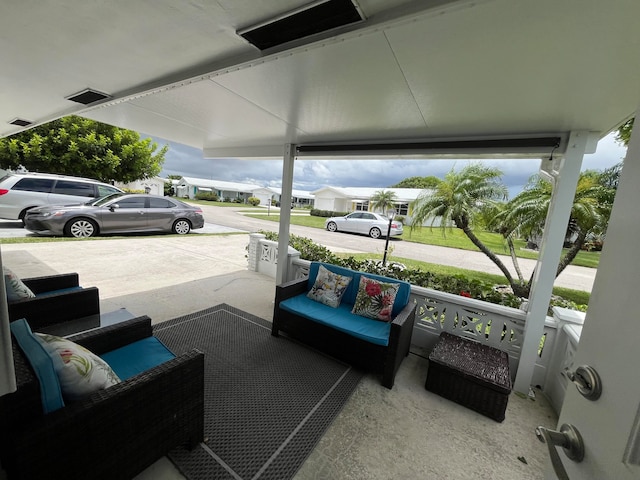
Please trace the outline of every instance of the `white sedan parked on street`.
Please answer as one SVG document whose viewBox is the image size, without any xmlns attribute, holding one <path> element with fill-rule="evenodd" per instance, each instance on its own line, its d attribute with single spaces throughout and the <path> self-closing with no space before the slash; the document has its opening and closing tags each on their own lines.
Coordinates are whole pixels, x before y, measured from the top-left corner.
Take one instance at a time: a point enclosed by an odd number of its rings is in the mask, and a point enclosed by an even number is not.
<svg viewBox="0 0 640 480">
<path fill-rule="evenodd" d="M 357 211 L 342 217 L 334 217 L 328 218 L 325 222 L 325 226 L 328 231 L 335 232 L 337 231 L 364 234 L 374 238 L 386 237 L 389 226 L 389 218 L 383 215 L 377 213 Z M 390 234 L 392 236 L 397 236 L 403 234 L 403 226 L 401 222 L 392 219 Z"/>
</svg>

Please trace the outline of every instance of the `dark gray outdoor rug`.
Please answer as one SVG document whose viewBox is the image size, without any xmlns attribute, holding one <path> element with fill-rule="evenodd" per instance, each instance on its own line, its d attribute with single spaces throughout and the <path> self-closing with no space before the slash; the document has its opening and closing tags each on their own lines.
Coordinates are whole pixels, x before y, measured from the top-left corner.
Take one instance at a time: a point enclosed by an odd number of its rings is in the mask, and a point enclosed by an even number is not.
<svg viewBox="0 0 640 480">
<path fill-rule="evenodd" d="M 330 424 L 351 395 L 362 375 L 347 365 L 285 338 L 271 336 L 269 322 L 225 304 L 158 324 L 154 328 L 154 334 L 176 354 L 195 348 L 205 352 L 205 442 L 191 451 L 181 447 L 171 452 L 169 457 L 182 473 L 191 480 L 202 479 L 275 479 L 280 480 L 292 478 L 311 452 Z"/>
</svg>

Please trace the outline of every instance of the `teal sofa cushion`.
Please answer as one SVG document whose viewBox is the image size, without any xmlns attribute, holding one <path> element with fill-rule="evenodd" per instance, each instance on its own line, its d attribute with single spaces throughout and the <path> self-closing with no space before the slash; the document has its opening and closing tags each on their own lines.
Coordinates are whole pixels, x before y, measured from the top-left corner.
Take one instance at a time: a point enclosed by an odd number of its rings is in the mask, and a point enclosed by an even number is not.
<svg viewBox="0 0 640 480">
<path fill-rule="evenodd" d="M 48 413 L 59 409 L 65 406 L 59 381 L 54 365 L 53 360 L 38 337 L 34 335 L 25 319 L 21 319 L 10 323 L 10 328 L 13 335 L 28 361 L 29 361 L 39 382 L 42 405 L 44 413 Z"/>
<path fill-rule="evenodd" d="M 371 343 L 384 346 L 388 345 L 391 324 L 350 313 L 353 305 L 344 301 L 336 308 L 330 307 L 309 298 L 304 293 L 280 302 L 280 308 L 305 318 L 330 327 Z"/>
<path fill-rule="evenodd" d="M 100 355 L 101 358 L 108 363 L 121 380 L 125 380 L 174 358 L 175 356 L 162 342 L 155 337 L 151 336 L 106 353 Z"/>
</svg>

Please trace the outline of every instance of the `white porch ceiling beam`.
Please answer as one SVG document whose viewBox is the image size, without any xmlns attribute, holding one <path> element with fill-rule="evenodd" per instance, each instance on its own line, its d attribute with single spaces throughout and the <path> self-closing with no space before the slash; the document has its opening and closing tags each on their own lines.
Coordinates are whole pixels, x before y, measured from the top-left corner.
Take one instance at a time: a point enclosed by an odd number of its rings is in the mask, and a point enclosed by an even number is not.
<svg viewBox="0 0 640 480">
<path fill-rule="evenodd" d="M 312 158 L 351 158 L 355 157 L 378 158 L 494 158 L 498 157 L 519 158 L 538 158 L 549 155 L 552 151 L 560 157 L 566 149 L 568 134 L 555 132 L 541 135 L 510 135 L 479 137 L 412 139 L 394 139 L 386 141 L 358 141 L 334 143 L 310 143 L 298 144 L 294 153 L 297 157 Z M 241 158 L 245 159 L 256 158 L 282 158 L 282 145 L 261 145 L 259 146 L 214 147 L 202 149 L 204 158 Z M 596 141 L 590 144 L 586 153 L 594 153 L 598 137 L 594 137 Z"/>
</svg>

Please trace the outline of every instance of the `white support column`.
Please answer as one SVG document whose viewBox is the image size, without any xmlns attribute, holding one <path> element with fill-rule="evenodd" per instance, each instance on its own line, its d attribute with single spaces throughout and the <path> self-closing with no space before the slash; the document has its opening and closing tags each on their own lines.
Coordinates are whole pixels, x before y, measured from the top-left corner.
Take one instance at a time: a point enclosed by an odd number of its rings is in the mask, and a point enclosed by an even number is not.
<svg viewBox="0 0 640 480">
<path fill-rule="evenodd" d="M 13 359 L 11 337 L 9 323 L 8 305 L 7 301 L 4 274 L 0 274 L 0 396 L 16 391 L 16 382 Z M 0 270 L 2 270 L 2 261 L 0 252 Z"/>
<path fill-rule="evenodd" d="M 286 282 L 287 276 L 289 234 L 290 226 L 293 177 L 295 153 L 295 145 L 286 143 L 284 152 L 282 182 L 282 188 L 280 202 L 280 217 L 279 228 L 278 251 L 276 280 L 276 284 L 279 285 Z"/>
<path fill-rule="evenodd" d="M 553 188 L 552 196 L 545 224 L 543 236 L 530 295 L 523 343 L 514 390 L 526 395 L 529 391 L 538 353 L 539 343 L 543 333 L 545 321 L 565 237 L 583 158 L 590 140 L 589 132 L 572 132 L 568 140 L 568 146 Z"/>
</svg>

